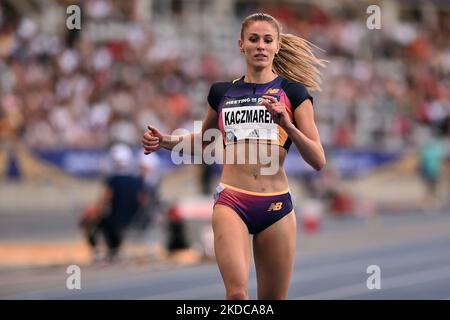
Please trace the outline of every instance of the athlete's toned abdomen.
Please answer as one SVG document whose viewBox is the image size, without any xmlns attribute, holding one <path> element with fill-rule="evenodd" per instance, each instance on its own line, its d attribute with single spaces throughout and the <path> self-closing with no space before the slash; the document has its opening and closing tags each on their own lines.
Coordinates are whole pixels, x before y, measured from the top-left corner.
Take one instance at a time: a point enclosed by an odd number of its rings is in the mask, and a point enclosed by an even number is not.
<svg viewBox="0 0 450 320">
<path fill-rule="evenodd" d="M 256 145 L 254 142 L 247 141 L 239 143 L 227 145 L 224 151 L 224 164 L 222 174 L 221 181 L 228 184 L 239 186 L 249 191 L 258 192 L 276 192 L 288 188 L 288 182 L 284 167 L 284 163 L 287 153 L 285 149 L 277 145 L 261 144 Z M 267 157 L 261 155 L 265 153 Z"/>
</svg>

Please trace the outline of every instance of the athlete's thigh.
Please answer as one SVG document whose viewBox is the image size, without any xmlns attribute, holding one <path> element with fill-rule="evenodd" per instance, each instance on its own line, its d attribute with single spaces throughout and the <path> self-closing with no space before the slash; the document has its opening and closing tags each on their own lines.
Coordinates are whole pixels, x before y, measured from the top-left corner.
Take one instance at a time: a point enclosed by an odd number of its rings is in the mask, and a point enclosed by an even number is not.
<svg viewBox="0 0 450 320">
<path fill-rule="evenodd" d="M 227 290 L 232 286 L 246 286 L 248 281 L 250 262 L 251 249 L 250 244 L 250 237 L 246 226 L 238 214 L 231 208 L 217 203 L 214 208 L 212 222 L 214 234 L 214 246 L 216 258 L 218 265 L 226 286 Z"/>
<path fill-rule="evenodd" d="M 295 257 L 296 245 L 296 220 L 294 211 L 293 211 L 269 227 L 254 236 L 253 243 L 253 248 L 258 284 L 258 299 L 286 299 L 288 291 Z"/>
</svg>

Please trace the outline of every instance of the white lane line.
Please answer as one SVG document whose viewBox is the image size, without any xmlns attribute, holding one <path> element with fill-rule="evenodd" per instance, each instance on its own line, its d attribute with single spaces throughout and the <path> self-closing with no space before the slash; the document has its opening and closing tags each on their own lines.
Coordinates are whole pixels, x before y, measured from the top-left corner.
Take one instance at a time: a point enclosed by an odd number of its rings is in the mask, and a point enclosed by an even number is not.
<svg viewBox="0 0 450 320">
<path fill-rule="evenodd" d="M 126 279 L 114 281 L 122 275 L 116 272 L 115 268 L 108 268 L 105 272 L 111 273 L 106 277 L 98 278 L 96 274 L 87 274 L 87 276 L 83 276 L 83 282 L 88 282 L 92 284 L 89 289 L 90 292 L 96 291 L 105 292 L 101 289 L 114 282 L 119 285 L 127 283 L 131 285 L 130 289 L 136 288 L 132 283 L 137 283 L 136 287 L 141 287 L 139 284 L 146 282 L 151 286 L 156 281 L 160 281 L 165 278 L 169 281 L 173 281 L 178 275 L 184 278 L 189 277 L 205 276 L 205 274 L 214 275 L 217 271 L 217 266 L 205 265 L 200 265 L 186 268 L 178 267 L 169 270 L 159 269 L 151 270 L 151 273 L 144 270 L 139 270 L 139 272 L 129 274 Z M 0 283 L 0 298 L 5 299 L 9 299 L 24 296 L 30 296 L 30 294 L 34 294 L 39 297 L 45 292 L 51 292 L 55 294 L 61 293 L 60 286 L 56 284 L 66 279 L 65 278 L 54 281 L 52 280 L 55 284 L 45 289 L 39 288 L 33 289 L 26 292 L 19 290 L 15 293 L 11 294 L 6 293 L 8 288 L 8 284 Z M 377 246 L 366 249 L 358 249 L 351 253 L 353 255 L 358 255 L 368 250 L 373 251 L 387 249 L 383 246 Z M 29 281 L 19 284 L 24 286 L 28 283 L 36 284 L 40 282 L 42 285 L 46 285 L 46 281 L 41 279 Z M 307 268 L 311 267 L 311 262 L 315 265 L 321 262 L 315 259 L 323 260 L 318 257 L 311 257 L 311 261 L 309 261 Z M 298 264 L 300 260 L 309 258 L 297 254 L 295 263 Z M 404 247 L 404 245 L 394 245 L 387 248 L 389 250 Z M 73 297 L 74 293 L 68 294 L 63 293 L 61 297 Z M 350 253 L 346 251 L 341 253 L 344 257 Z M 93 266 L 88 266 L 86 272 L 93 268 Z M 433 245 L 434 242 L 430 243 L 426 242 L 425 245 Z M 417 244 L 422 244 L 424 241 L 417 241 Z M 5 288 L 5 292 L 1 291 Z M 327 261 L 322 262 L 327 264 Z"/>
<path fill-rule="evenodd" d="M 409 253 L 402 255 L 398 255 L 394 257 L 379 257 L 367 258 L 335 264 L 328 265 L 323 267 L 318 267 L 311 270 L 301 271 L 295 271 L 292 278 L 291 286 L 300 282 L 311 281 L 327 277 L 325 276 L 334 277 L 337 275 L 344 275 L 359 272 L 366 273 L 366 267 L 372 264 L 378 265 L 381 269 L 386 268 L 394 268 L 401 267 L 406 265 L 410 266 L 414 266 L 433 261 L 437 261 L 450 258 L 450 255 L 446 256 L 442 254 L 442 250 L 427 251 L 426 253 L 418 252 Z"/>
<path fill-rule="evenodd" d="M 382 253 L 380 258 L 364 258 L 326 266 L 317 268 L 312 265 L 308 266 L 307 269 L 295 269 L 293 275 L 293 280 L 290 288 L 302 282 L 315 280 L 331 276 L 350 274 L 356 272 L 361 272 L 361 267 L 356 264 L 361 264 L 365 267 L 371 264 L 379 264 L 383 269 L 383 264 L 379 261 L 385 261 L 386 257 L 388 258 L 387 263 L 393 263 L 393 266 L 401 266 L 407 262 L 411 265 L 415 265 L 426 259 L 434 258 L 434 251 L 442 255 L 442 250 L 432 250 L 421 256 L 416 253 L 409 253 L 402 256 L 397 255 L 394 259 L 389 260 L 389 256 L 396 254 L 391 252 Z M 196 297 L 208 297 L 211 293 L 224 292 L 222 281 L 199 286 L 188 289 L 175 290 L 162 294 L 157 294 L 144 297 L 143 299 L 174 299 L 180 292 L 180 298 L 189 299 L 193 299 Z M 56 295 L 58 299 L 71 298 L 83 298 L 83 293 L 78 295 L 58 289 L 54 289 L 49 291 L 38 290 L 26 293 L 16 294 L 4 296 L 2 299 L 23 299 L 38 298 L 40 299 Z M 209 274 L 218 270 L 201 265 L 200 270 L 196 268 L 185 270 L 180 269 L 176 270 L 171 270 L 158 275 L 162 278 L 172 281 L 178 275 L 186 277 L 186 273 L 193 278 L 200 274 Z M 133 281 L 136 285 L 126 286 L 127 281 L 123 279 L 119 281 L 119 285 L 124 285 L 123 290 L 133 290 L 133 288 L 142 288 L 142 285 L 137 285 L 149 280 L 148 287 L 152 286 L 152 281 L 157 277 L 146 277 L 142 279 L 138 279 L 139 275 L 132 275 Z M 109 282 L 113 279 L 103 279 L 89 287 L 88 294 L 106 294 L 113 289 L 105 289 L 105 284 Z M 256 290 L 255 275 L 250 275 L 249 291 Z M 172 279 L 166 279 L 172 275 Z M 330 263 L 325 260 L 324 263 Z"/>
<path fill-rule="evenodd" d="M 394 257 L 383 257 L 378 259 L 374 258 L 367 258 L 315 268 L 303 270 L 298 268 L 294 270 L 293 276 L 291 284 L 291 288 L 297 284 L 324 278 L 355 273 L 365 273 L 368 265 L 377 263 L 381 268 L 401 267 L 406 265 L 413 266 L 449 257 L 442 256 L 442 250 L 429 251 L 425 254 L 415 252 L 402 255 L 398 255 Z M 141 299 L 194 299 L 208 296 L 213 293 L 224 292 L 224 288 L 221 282 L 177 290 L 174 290 L 160 294 L 150 295 Z M 255 275 L 251 274 L 249 282 L 249 291 L 256 290 L 256 284 Z"/>
<path fill-rule="evenodd" d="M 365 282 L 341 287 L 316 293 L 316 294 L 300 296 L 292 299 L 312 300 L 323 299 L 341 299 L 356 296 L 359 294 L 363 294 L 376 291 L 376 292 L 403 287 L 412 286 L 419 284 L 437 280 L 450 279 L 450 265 L 442 268 L 429 269 L 421 272 L 414 272 L 403 275 L 386 278 L 381 278 L 381 289 L 377 290 L 369 290 L 366 286 Z"/>
</svg>

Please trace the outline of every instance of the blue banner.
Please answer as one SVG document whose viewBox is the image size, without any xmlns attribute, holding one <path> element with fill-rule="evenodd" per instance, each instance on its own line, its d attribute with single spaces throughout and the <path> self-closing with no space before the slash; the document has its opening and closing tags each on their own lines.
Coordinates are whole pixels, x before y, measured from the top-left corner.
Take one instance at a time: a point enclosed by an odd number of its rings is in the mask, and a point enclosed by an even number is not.
<svg viewBox="0 0 450 320">
<path fill-rule="evenodd" d="M 337 171 L 341 177 L 348 178 L 354 178 L 369 173 L 380 166 L 400 160 L 403 156 L 403 152 L 399 151 L 396 152 L 382 151 L 370 149 L 354 149 L 334 148 L 332 149 L 327 149 L 326 152 L 327 163 L 326 167 Z M 302 159 L 298 151 L 295 148 L 290 150 L 285 163 L 285 168 L 288 175 L 300 176 L 314 174 L 315 171 Z"/>
<path fill-rule="evenodd" d="M 61 169 L 65 172 L 75 176 L 86 177 L 92 177 L 101 175 L 105 173 L 105 169 L 108 158 L 108 150 L 96 149 L 66 149 L 62 150 L 36 150 L 32 152 L 37 161 L 41 161 L 47 164 L 52 165 Z M 399 160 L 402 156 L 402 152 L 390 152 L 374 150 L 344 149 L 330 149 L 326 151 L 327 159 L 327 167 L 335 169 L 344 177 L 357 177 L 370 172 L 374 169 L 386 164 Z M 285 169 L 288 175 L 293 176 L 299 176 L 315 174 L 315 171 L 303 160 L 298 152 L 295 148 L 291 148 L 285 162 Z M 167 172 L 177 167 L 171 160 L 170 151 L 162 150 L 157 153 L 160 159 L 160 168 L 161 172 Z M 14 176 L 17 170 L 17 162 L 14 157 L 10 157 L 14 160 Z M 216 164 L 214 172 L 220 173 L 221 166 Z M 138 158 L 140 150 L 135 150 L 136 159 Z"/>
<path fill-rule="evenodd" d="M 34 151 L 33 153 L 41 160 L 58 167 L 67 173 L 77 176 L 95 176 L 100 174 L 103 162 L 107 155 L 107 151 L 98 149 L 87 149 L 83 150 L 77 149 L 63 149 L 61 150 L 44 150 Z"/>
</svg>

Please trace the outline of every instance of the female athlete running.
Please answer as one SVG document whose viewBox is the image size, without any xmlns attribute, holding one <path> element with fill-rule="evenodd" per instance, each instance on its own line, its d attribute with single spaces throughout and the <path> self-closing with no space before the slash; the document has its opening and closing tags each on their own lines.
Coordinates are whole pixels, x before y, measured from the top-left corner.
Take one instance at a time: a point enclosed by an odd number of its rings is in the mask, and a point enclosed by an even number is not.
<svg viewBox="0 0 450 320">
<path fill-rule="evenodd" d="M 248 16 L 242 23 L 241 35 L 238 44 L 246 62 L 247 68 L 245 75 L 231 82 L 220 82 L 212 85 L 208 97 L 209 108 L 202 124 L 202 135 L 207 129 L 216 128 L 221 131 L 226 154 L 220 183 L 216 190 L 212 219 L 216 259 L 225 285 L 227 299 L 248 299 L 248 282 L 252 248 L 249 234 L 253 234 L 253 253 L 257 277 L 258 299 L 286 299 L 293 268 L 296 245 L 296 220 L 286 174 L 283 165 L 290 145 L 294 143 L 304 160 L 316 170 L 321 170 L 326 163 L 324 151 L 314 119 L 313 100 L 306 88 L 320 89 L 320 74 L 316 66 L 324 66 L 324 61 L 315 57 L 308 42 L 293 35 L 281 33 L 281 27 L 277 20 L 268 14 L 258 13 Z M 193 142 L 199 135 L 172 136 L 163 134 L 155 127 L 149 125 L 149 130 L 144 134 L 142 142 L 146 155 L 161 148 L 172 150 L 179 142 Z M 255 143 L 266 149 L 267 153 L 279 166 L 270 174 L 262 173 L 267 164 L 259 159 L 254 163 L 250 163 L 251 152 L 245 155 L 245 164 L 229 160 L 239 154 L 237 146 L 244 145 L 248 148 Z"/>
</svg>

